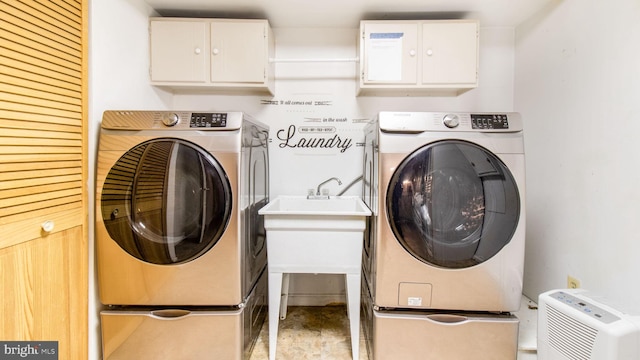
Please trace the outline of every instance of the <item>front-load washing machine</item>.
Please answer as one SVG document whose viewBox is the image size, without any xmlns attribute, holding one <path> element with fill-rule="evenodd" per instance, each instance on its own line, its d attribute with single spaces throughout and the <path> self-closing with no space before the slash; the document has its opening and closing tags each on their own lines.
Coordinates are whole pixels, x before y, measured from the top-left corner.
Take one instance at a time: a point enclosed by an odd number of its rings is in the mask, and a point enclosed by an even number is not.
<svg viewBox="0 0 640 360">
<path fill-rule="evenodd" d="M 501 312 L 517 311 L 520 305 L 523 276 L 525 231 L 525 160 L 521 117 L 516 113 L 446 113 L 424 112 L 382 112 L 365 130 L 365 156 L 371 159 L 370 165 L 365 157 L 365 193 L 370 190 L 368 205 L 374 207 L 370 249 L 364 252 L 365 278 L 376 307 L 380 309 L 426 309 Z"/>
<path fill-rule="evenodd" d="M 201 306 L 236 306 L 243 303 L 266 266 L 266 248 L 263 221 L 256 211 L 268 202 L 268 127 L 240 112 L 106 111 L 103 116 L 99 142 L 96 187 L 96 243 L 99 291 L 101 302 L 106 305 Z"/>
<path fill-rule="evenodd" d="M 239 112 L 106 111 L 103 116 L 99 142 L 96 184 L 96 243 L 99 293 L 101 301 L 107 307 L 100 315 L 104 359 L 184 359 L 203 358 L 248 359 L 266 317 L 267 294 L 266 257 L 266 237 L 263 219 L 257 211 L 268 202 L 268 127 Z"/>
</svg>

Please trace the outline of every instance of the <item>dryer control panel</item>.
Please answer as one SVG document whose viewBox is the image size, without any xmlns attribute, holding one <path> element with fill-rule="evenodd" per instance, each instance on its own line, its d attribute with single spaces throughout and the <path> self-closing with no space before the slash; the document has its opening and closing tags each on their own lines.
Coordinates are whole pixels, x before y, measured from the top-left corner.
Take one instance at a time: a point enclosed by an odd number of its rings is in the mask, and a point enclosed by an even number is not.
<svg viewBox="0 0 640 360">
<path fill-rule="evenodd" d="M 192 113 L 190 120 L 190 128 L 201 128 L 222 127 L 226 127 L 227 123 L 227 113 Z"/>
<path fill-rule="evenodd" d="M 102 129 L 117 130 L 148 130 L 171 131 L 233 131 L 241 129 L 243 120 L 246 116 L 241 112 L 199 112 L 177 111 L 124 111 L 120 110 L 112 111 L 108 110 L 104 112 L 101 126 Z"/>
</svg>

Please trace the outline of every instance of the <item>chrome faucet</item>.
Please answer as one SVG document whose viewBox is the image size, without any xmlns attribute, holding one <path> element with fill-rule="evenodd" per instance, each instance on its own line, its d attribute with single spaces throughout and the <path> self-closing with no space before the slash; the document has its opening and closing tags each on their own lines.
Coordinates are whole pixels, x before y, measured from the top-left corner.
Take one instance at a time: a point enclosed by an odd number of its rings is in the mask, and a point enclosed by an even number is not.
<svg viewBox="0 0 640 360">
<path fill-rule="evenodd" d="M 332 177 L 322 182 L 318 185 L 316 189 L 316 193 L 315 197 L 317 198 L 321 196 L 321 187 L 331 181 L 335 181 L 340 185 L 342 184 L 341 180 L 336 177 Z M 328 198 L 328 195 L 325 197 Z"/>
</svg>

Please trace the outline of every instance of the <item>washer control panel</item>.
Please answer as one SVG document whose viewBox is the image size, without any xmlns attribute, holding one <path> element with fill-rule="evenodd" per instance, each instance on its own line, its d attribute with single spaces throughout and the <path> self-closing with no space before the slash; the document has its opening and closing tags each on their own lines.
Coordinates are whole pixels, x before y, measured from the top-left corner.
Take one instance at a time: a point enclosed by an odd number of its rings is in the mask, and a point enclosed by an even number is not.
<svg viewBox="0 0 640 360">
<path fill-rule="evenodd" d="M 202 128 L 223 127 L 227 127 L 227 113 L 192 113 L 190 120 L 190 128 Z"/>
<path fill-rule="evenodd" d="M 448 132 L 498 133 L 521 133 L 523 130 L 523 124 L 520 114 L 515 112 L 476 112 L 472 113 L 464 112 L 389 112 L 383 111 L 378 114 L 377 121 L 381 131 L 397 133 Z"/>
<path fill-rule="evenodd" d="M 471 114 L 471 121 L 472 129 L 509 129 L 508 115 L 504 114 Z"/>
</svg>

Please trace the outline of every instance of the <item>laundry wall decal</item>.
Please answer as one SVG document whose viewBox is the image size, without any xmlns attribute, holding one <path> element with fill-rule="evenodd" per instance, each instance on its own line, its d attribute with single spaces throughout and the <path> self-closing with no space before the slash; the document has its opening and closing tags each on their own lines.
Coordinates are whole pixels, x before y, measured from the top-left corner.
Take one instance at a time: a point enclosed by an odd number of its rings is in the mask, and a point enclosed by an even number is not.
<svg viewBox="0 0 640 360">
<path fill-rule="evenodd" d="M 316 149 L 338 149 L 341 154 L 353 146 L 353 139 L 349 137 L 344 137 L 337 134 L 335 127 L 329 126 L 303 126 L 297 129 L 296 125 L 291 124 L 285 129 L 279 129 L 277 132 L 277 138 L 281 142 L 277 145 L 281 148 Z"/>
</svg>

